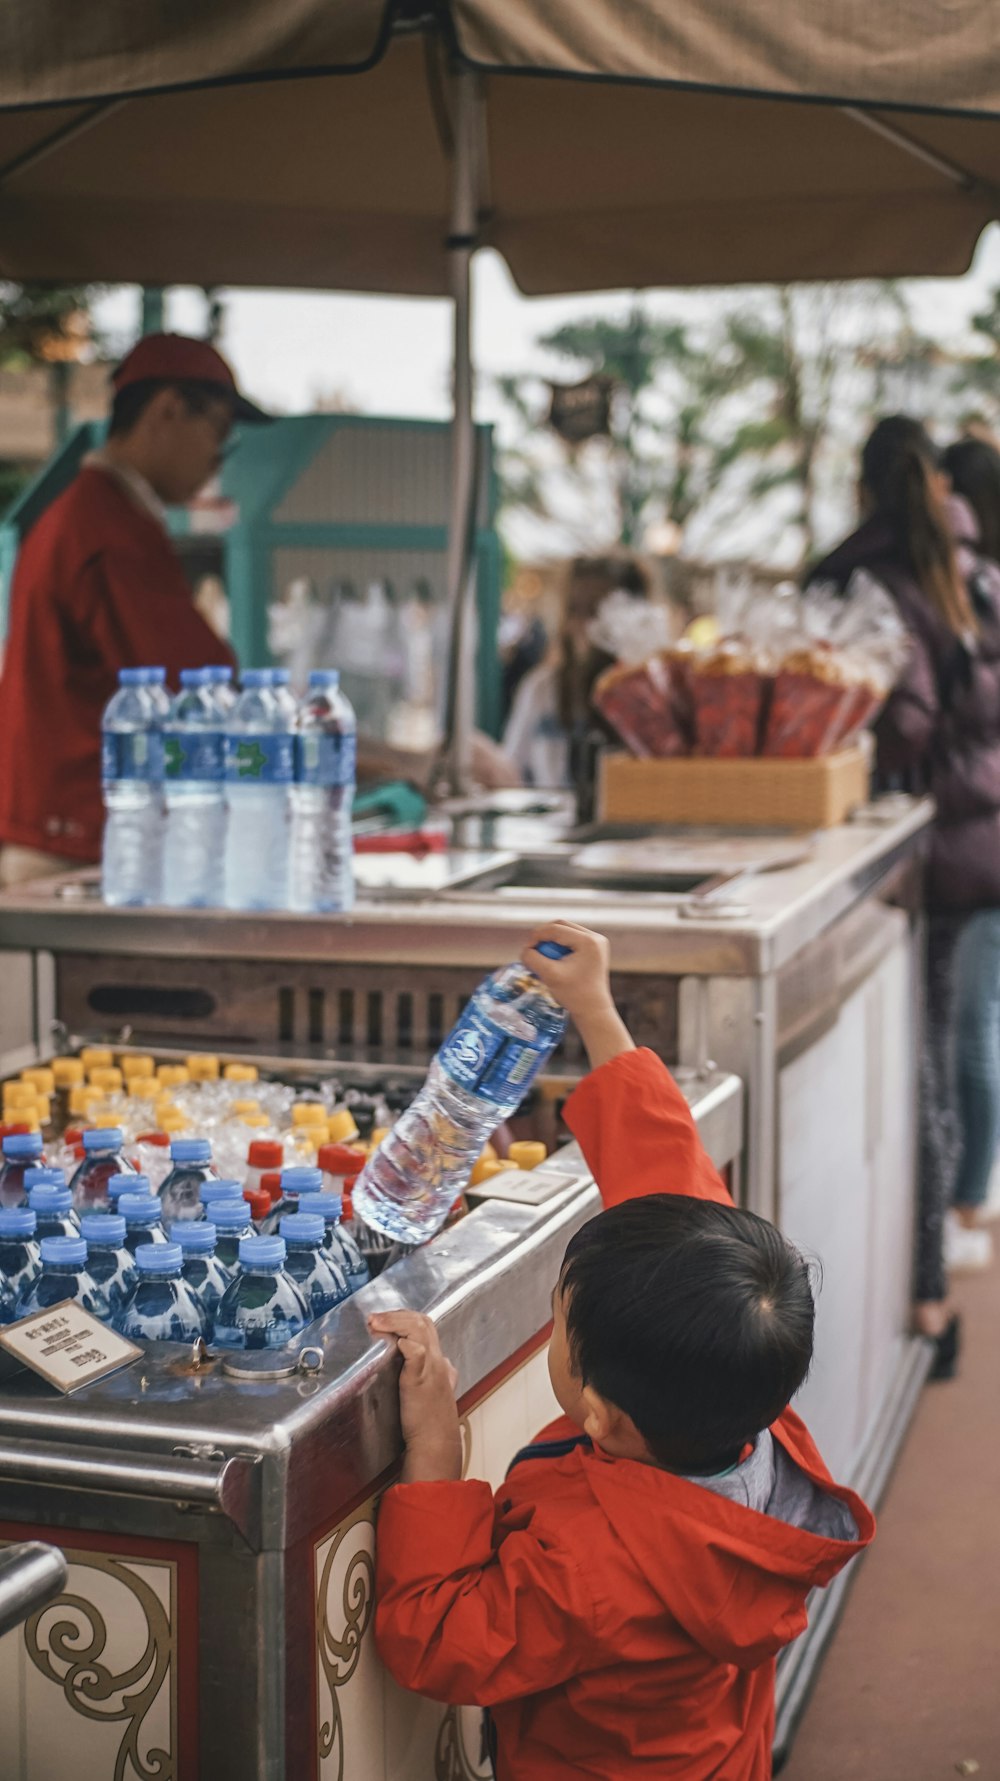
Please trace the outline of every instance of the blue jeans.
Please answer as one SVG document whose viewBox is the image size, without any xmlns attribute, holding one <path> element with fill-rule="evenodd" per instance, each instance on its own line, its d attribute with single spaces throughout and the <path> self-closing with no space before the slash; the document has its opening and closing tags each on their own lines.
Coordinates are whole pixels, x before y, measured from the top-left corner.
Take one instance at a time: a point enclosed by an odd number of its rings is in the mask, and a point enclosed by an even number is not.
<svg viewBox="0 0 1000 1781">
<path fill-rule="evenodd" d="M 963 924 L 955 955 L 955 998 L 956 1081 L 961 1147 L 953 1193 L 953 1204 L 969 1208 L 980 1206 L 985 1199 L 1000 1137 L 1000 909 L 986 909 L 973 914 Z"/>
</svg>

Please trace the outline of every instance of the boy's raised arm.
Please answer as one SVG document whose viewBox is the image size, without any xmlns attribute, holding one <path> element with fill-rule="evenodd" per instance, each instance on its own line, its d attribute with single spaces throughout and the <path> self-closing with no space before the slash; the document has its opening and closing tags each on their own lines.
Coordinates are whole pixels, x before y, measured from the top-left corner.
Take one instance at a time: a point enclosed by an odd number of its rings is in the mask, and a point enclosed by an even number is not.
<svg viewBox="0 0 1000 1781">
<path fill-rule="evenodd" d="M 636 1048 L 612 1001 L 609 978 L 609 946 L 603 937 L 573 923 L 555 922 L 536 932 L 522 958 L 573 1018 L 586 1048 L 592 1071 L 568 1100 L 563 1115 L 582 1148 L 606 1205 L 656 1193 L 678 1194 L 729 1203 L 731 1197 L 704 1148 L 685 1098 L 661 1061 L 650 1051 Z M 553 960 L 534 950 L 543 938 L 572 949 L 568 956 Z"/>
</svg>

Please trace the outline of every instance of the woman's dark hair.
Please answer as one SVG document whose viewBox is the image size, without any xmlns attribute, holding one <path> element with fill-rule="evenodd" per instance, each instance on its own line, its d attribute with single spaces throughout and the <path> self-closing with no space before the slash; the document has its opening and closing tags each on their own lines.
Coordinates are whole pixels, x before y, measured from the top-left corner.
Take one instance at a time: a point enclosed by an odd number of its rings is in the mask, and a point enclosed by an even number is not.
<svg viewBox="0 0 1000 1781">
<path fill-rule="evenodd" d="M 109 423 L 109 437 L 122 436 L 131 431 L 150 402 L 162 389 L 172 388 L 178 391 L 189 411 L 196 415 L 204 413 L 215 403 L 228 400 L 226 389 L 219 383 L 198 380 L 146 379 L 127 385 L 114 395 Z"/>
<path fill-rule="evenodd" d="M 580 589 L 589 585 L 595 597 L 587 602 L 593 616 L 604 597 L 619 588 L 638 598 L 648 598 L 650 593 L 650 575 L 636 556 L 623 552 L 601 556 L 577 556 L 568 564 L 565 588 L 565 614 L 567 619 L 572 615 L 575 595 L 578 603 Z M 606 652 L 592 647 L 582 660 L 571 655 L 564 645 L 563 656 L 558 672 L 557 697 L 560 724 L 570 735 L 581 720 L 594 721 L 590 707 L 590 697 L 595 681 L 614 660 Z"/>
<path fill-rule="evenodd" d="M 741 1448 L 781 1414 L 807 1375 L 813 1350 L 814 1303 L 809 1266 L 773 1225 L 752 1213 L 721 1204 L 674 1195 L 656 1195 L 631 1201 L 596 1216 L 573 1237 L 566 1252 L 560 1280 L 571 1359 L 582 1381 L 629 1415 L 656 1459 L 673 1470 L 696 1473 L 719 1470 L 737 1461 Z"/>
<path fill-rule="evenodd" d="M 960 571 L 943 499 L 933 480 L 942 467 L 941 455 L 921 422 L 900 413 L 880 420 L 862 450 L 861 479 L 878 513 L 889 523 L 898 552 L 910 568 L 927 602 L 956 637 L 977 629 L 969 594 Z"/>
<path fill-rule="evenodd" d="M 996 562 L 1000 562 L 1000 452 L 985 440 L 966 437 L 948 447 L 943 454 L 943 466 L 949 475 L 955 492 L 964 498 L 972 508 L 978 523 L 980 553 Z"/>
</svg>

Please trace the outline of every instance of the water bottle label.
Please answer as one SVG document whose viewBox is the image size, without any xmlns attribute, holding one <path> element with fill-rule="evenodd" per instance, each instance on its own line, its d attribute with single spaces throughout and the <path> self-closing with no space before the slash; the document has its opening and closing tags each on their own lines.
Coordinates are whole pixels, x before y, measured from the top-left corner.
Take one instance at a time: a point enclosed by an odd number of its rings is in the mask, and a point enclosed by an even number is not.
<svg viewBox="0 0 1000 1781">
<path fill-rule="evenodd" d="M 195 731 L 168 729 L 163 732 L 164 776 L 167 781 L 185 780 L 220 782 L 224 775 L 223 738 L 221 733 L 212 731 Z"/>
<path fill-rule="evenodd" d="M 293 740 L 291 735 L 271 732 L 248 735 L 227 735 L 224 740 L 225 775 L 227 782 L 241 784 L 291 784 L 294 774 Z"/>
<path fill-rule="evenodd" d="M 164 759 L 162 738 L 158 732 L 136 731 L 128 733 L 104 732 L 102 736 L 102 777 L 105 782 L 128 780 L 157 783 L 163 778 Z"/>
<path fill-rule="evenodd" d="M 525 1095 L 549 1054 L 550 1046 L 514 1038 L 484 1015 L 472 1009 L 467 1009 L 441 1049 L 438 1060 L 441 1066 L 458 1086 L 482 1099 L 504 1104 L 515 1094 Z"/>
<path fill-rule="evenodd" d="M 296 737 L 296 778 L 299 784 L 327 787 L 347 786 L 355 783 L 357 743 L 355 734 L 329 735 L 309 732 Z"/>
</svg>

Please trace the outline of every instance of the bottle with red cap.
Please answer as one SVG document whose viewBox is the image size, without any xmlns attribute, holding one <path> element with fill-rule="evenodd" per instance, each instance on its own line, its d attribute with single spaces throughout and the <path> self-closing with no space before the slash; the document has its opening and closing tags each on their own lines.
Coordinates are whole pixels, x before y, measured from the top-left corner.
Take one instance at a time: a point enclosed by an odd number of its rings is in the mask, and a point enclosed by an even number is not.
<svg viewBox="0 0 1000 1781">
<path fill-rule="evenodd" d="M 244 1183 L 244 1191 L 258 1191 L 262 1185 L 262 1178 L 265 1173 L 279 1174 L 284 1165 L 284 1149 L 281 1141 L 263 1140 L 254 1140 L 249 1145 Z"/>
<path fill-rule="evenodd" d="M 362 1146 L 343 1143 L 329 1143 L 320 1147 L 316 1160 L 323 1177 L 322 1192 L 344 1195 L 346 1181 L 357 1178 L 364 1165 L 366 1153 Z"/>
</svg>

